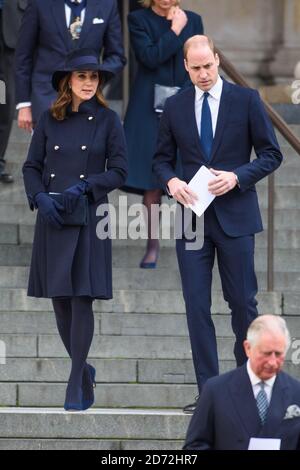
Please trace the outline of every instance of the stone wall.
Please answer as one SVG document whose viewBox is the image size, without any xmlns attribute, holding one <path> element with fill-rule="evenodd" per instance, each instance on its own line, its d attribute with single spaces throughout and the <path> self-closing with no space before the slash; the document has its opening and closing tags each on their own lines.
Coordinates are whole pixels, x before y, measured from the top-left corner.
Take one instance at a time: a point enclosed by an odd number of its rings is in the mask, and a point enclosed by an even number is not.
<svg viewBox="0 0 300 470">
<path fill-rule="evenodd" d="M 300 59 L 300 0 L 182 0 L 182 7 L 200 13 L 203 17 L 206 33 L 212 36 L 215 40 L 217 45 L 243 74 L 253 83 L 275 83 L 292 81 L 295 65 Z"/>
</svg>

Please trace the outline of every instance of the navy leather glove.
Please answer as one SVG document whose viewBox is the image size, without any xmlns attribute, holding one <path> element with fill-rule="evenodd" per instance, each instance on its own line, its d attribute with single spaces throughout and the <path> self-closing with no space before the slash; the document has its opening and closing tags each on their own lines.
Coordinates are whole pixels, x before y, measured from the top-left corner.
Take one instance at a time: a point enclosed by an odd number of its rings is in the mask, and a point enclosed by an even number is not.
<svg viewBox="0 0 300 470">
<path fill-rule="evenodd" d="M 35 197 L 35 201 L 39 211 L 45 221 L 57 229 L 61 229 L 63 224 L 63 219 L 59 214 L 58 210 L 64 210 L 64 207 L 59 203 L 53 199 L 46 193 L 40 192 Z"/>
<path fill-rule="evenodd" d="M 85 181 L 81 181 L 81 182 L 75 185 L 68 188 L 62 193 L 63 197 L 63 204 L 66 212 L 70 214 L 72 213 L 76 205 L 78 198 L 83 194 L 84 194 L 87 188 L 87 184 L 89 184 Z"/>
</svg>

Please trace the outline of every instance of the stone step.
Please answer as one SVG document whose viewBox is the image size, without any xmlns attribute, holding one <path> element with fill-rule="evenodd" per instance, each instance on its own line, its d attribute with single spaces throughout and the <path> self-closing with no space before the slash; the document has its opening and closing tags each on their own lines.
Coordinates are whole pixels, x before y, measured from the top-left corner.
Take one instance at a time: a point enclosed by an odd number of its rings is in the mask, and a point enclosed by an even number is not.
<svg viewBox="0 0 300 470">
<path fill-rule="evenodd" d="M 190 416 L 186 415 L 180 410 L 125 410 L 93 409 L 85 412 L 69 413 L 59 409 L 23 408 L 1 408 L 1 423 L 0 438 L 13 439 L 86 439 L 133 440 L 144 441 L 142 440 L 179 441 L 184 440 Z"/>
<path fill-rule="evenodd" d="M 34 225 L 28 225 L 8 224 L 0 223 L 0 265 L 28 265 L 30 259 L 31 247 L 24 246 L 32 244 Z M 146 242 L 145 240 L 113 240 L 113 261 L 115 264 L 117 259 L 124 259 L 126 263 L 136 263 L 141 258 Z M 274 237 L 274 245 L 276 249 L 300 249 L 300 230 L 295 229 L 287 230 L 275 230 Z M 256 248 L 267 248 L 267 230 L 264 231 L 256 235 Z M 161 246 L 165 248 L 175 247 L 175 240 L 160 240 Z M 165 257 L 170 256 L 168 251 L 162 250 L 159 258 L 159 262 L 162 267 L 165 263 Z M 132 250 L 137 254 L 132 258 L 130 249 L 128 252 L 128 247 L 132 247 Z M 13 245 L 11 248 L 6 245 Z M 14 262 L 14 259 L 19 261 Z"/>
<path fill-rule="evenodd" d="M 95 334 L 107 335 L 144 336 L 187 336 L 187 326 L 185 313 L 101 313 L 95 312 Z M 57 329 L 55 320 L 55 316 L 53 312 L 0 312 L 1 334 L 57 334 Z M 233 335 L 231 327 L 231 320 L 229 314 L 221 312 L 221 313 L 211 315 L 216 328 L 217 335 L 225 337 L 230 337 Z M 299 319 L 292 316 L 285 316 L 289 326 L 294 335 L 300 337 L 300 324 Z M 271 311 L 279 315 L 281 314 L 279 301 L 275 310 L 270 308 L 270 300 L 267 302 L 259 302 L 259 309 L 260 313 L 267 313 Z M 218 300 L 214 294 L 212 311 L 214 311 Z M 224 307 L 220 310 L 229 311 L 224 301 Z M 259 294 L 258 299 L 263 298 Z M 219 302 L 221 305 L 221 298 Z"/>
<path fill-rule="evenodd" d="M 130 335 L 159 336 L 187 336 L 187 330 L 185 313 L 181 314 L 177 313 L 171 314 L 167 313 L 163 314 L 149 313 L 99 313 L 95 312 L 95 333 L 103 335 Z M 57 330 L 54 312 L 0 312 L 1 334 L 56 334 Z M 229 316 L 225 314 L 213 314 L 213 319 L 217 329 L 224 336 L 232 336 Z M 214 295 L 214 304 L 216 299 Z M 224 304 L 224 310 L 227 308 Z M 293 318 L 292 320 L 298 320 Z"/>
<path fill-rule="evenodd" d="M 192 402 L 197 394 L 197 386 L 193 384 L 102 384 L 97 386 L 95 390 L 95 407 L 122 408 L 181 408 L 186 404 Z M 11 404 L 7 404 L 2 399 L 2 392 L 0 399 L 0 406 L 40 407 L 62 407 L 65 399 L 66 388 L 66 384 L 57 383 L 53 384 L 49 383 L 20 383 L 18 384 L 8 384 L 15 386 L 17 390 L 18 403 Z M 0 384 L 0 391 L 3 385 Z"/>
<path fill-rule="evenodd" d="M 167 384 L 195 384 L 195 374 L 192 359 L 94 359 L 89 362 L 96 368 L 96 380 L 98 384 L 146 383 Z M 31 383 L 66 383 L 70 373 L 70 359 L 66 358 L 6 358 L 6 364 L 0 365 L 0 383 L 5 384 L 20 383 L 24 382 Z M 299 355 L 295 354 L 293 361 L 286 361 L 284 369 L 293 376 L 300 378 L 300 372 L 299 367 L 300 359 Z M 220 373 L 226 372 L 236 367 L 234 360 L 220 360 Z"/>
<path fill-rule="evenodd" d="M 123 359 L 191 359 L 190 343 L 188 337 L 174 336 L 163 337 L 155 336 L 129 336 L 97 335 L 93 336 L 93 341 L 89 355 L 90 358 Z M 6 357 L 9 358 L 63 358 L 68 357 L 60 338 L 58 334 L 52 335 L 25 335 L 1 334 L 1 340 L 6 346 Z M 233 360 L 233 352 L 234 338 L 218 337 L 217 340 L 219 356 L 219 360 Z M 294 351 L 290 350 L 286 358 L 289 360 Z"/>
<path fill-rule="evenodd" d="M 113 284 L 115 289 L 120 290 L 136 289 L 165 290 L 177 290 L 181 288 L 181 281 L 175 251 L 169 256 L 172 256 L 168 264 L 162 263 L 158 260 L 157 268 L 154 270 L 141 269 L 138 267 L 132 267 L 122 263 L 120 268 L 119 262 L 115 261 L 116 265 L 113 270 Z M 22 288 L 26 288 L 28 283 L 29 268 L 26 266 L 0 266 L 0 287 Z M 300 250 L 283 250 L 277 249 L 274 254 L 274 269 L 275 273 L 284 274 L 299 273 L 300 261 Z M 256 272 L 261 279 L 263 275 L 267 270 L 267 254 L 266 249 L 257 249 L 255 257 Z M 217 263 L 215 263 L 214 272 L 215 282 L 219 284 L 219 277 Z M 132 265 L 138 266 L 139 258 Z"/>
<path fill-rule="evenodd" d="M 131 313 L 185 313 L 185 308 L 181 289 L 169 291 L 159 290 L 116 290 L 113 299 L 108 301 L 94 301 L 94 312 Z M 0 312 L 20 311 L 35 312 L 47 312 L 52 311 L 52 302 L 48 299 L 43 299 L 27 297 L 27 293 L 26 289 L 0 288 Z M 281 292 L 262 292 L 260 291 L 257 296 L 259 307 L 262 312 L 270 312 L 280 314 L 282 305 L 282 296 Z M 223 298 L 221 291 L 213 291 L 212 302 L 212 313 L 229 313 Z"/>
<path fill-rule="evenodd" d="M 20 235 L 20 243 L 31 243 L 33 238 L 33 228 L 36 216 L 36 211 L 33 212 L 21 205 L 0 205 L 0 216 L 1 224 L 10 225 L 19 225 Z M 287 230 L 300 230 L 300 225 L 299 208 L 289 208 L 285 209 L 275 209 L 274 218 L 275 229 L 281 228 L 282 231 Z M 116 228 L 117 241 L 124 245 L 124 240 L 118 240 L 120 232 L 120 227 L 126 234 L 126 225 L 122 224 L 119 224 L 118 210 L 116 209 L 115 214 L 117 223 Z M 267 209 L 262 209 L 261 211 L 265 230 L 267 227 Z M 134 217 L 128 216 L 127 223 L 127 228 L 134 219 Z M 136 239 L 138 240 L 133 240 L 134 244 L 145 243 L 145 240 Z M 164 225 L 167 229 L 170 224 L 165 221 Z M 174 226 L 172 222 L 170 226 Z M 112 224 L 113 228 L 116 224 Z M 132 243 L 132 239 L 128 242 Z"/>
<path fill-rule="evenodd" d="M 3 243 L 0 242 L 0 266 L 29 266 L 32 252 L 32 244 L 18 244 L 18 229 L 14 230 L 14 226 L 2 224 L 4 230 L 1 235 Z M 122 245 L 114 243 L 113 250 L 113 267 L 137 267 L 145 252 L 145 247 L 141 246 L 136 246 Z M 295 256 L 299 253 L 300 247 L 300 230 L 285 231 L 287 232 L 276 231 L 274 238 L 274 246 L 277 259 L 276 264 L 280 263 L 280 259 L 284 252 L 291 253 L 295 252 Z M 177 269 L 177 261 L 175 247 L 169 248 L 162 246 L 160 251 L 157 268 L 170 267 Z M 264 250 L 267 246 L 267 232 L 265 231 L 256 236 L 256 257 L 266 259 L 266 253 Z"/>
<path fill-rule="evenodd" d="M 181 451 L 185 440 L 171 441 L 173 440 L 157 440 L 153 439 L 145 440 L 137 440 L 129 439 L 129 440 L 94 439 L 56 439 L 10 439 L 0 438 L 0 450 L 62 450 L 66 451 L 71 450 L 81 451 L 85 450 L 104 451 L 102 450 L 115 451 L 127 451 L 146 450 L 161 451 L 165 450 L 176 451 Z"/>
</svg>

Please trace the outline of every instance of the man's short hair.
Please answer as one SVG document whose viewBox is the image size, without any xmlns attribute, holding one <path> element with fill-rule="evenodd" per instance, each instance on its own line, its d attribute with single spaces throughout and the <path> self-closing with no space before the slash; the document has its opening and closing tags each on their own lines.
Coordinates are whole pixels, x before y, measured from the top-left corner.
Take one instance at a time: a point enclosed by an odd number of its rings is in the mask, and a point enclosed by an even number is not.
<svg viewBox="0 0 300 470">
<path fill-rule="evenodd" d="M 196 35 L 189 38 L 186 42 L 185 41 L 183 53 L 184 51 L 184 58 L 187 59 L 188 50 L 192 47 L 198 45 L 202 46 L 206 46 L 207 45 L 212 51 L 215 56 L 216 54 L 216 48 L 213 40 L 209 36 L 201 35 Z"/>
</svg>

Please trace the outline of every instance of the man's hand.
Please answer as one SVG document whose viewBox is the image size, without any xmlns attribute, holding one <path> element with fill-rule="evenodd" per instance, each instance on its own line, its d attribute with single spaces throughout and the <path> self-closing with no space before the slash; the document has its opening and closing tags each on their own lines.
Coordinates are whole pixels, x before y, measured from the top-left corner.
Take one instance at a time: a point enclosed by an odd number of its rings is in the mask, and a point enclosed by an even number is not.
<svg viewBox="0 0 300 470">
<path fill-rule="evenodd" d="M 235 174 L 236 173 L 231 172 L 214 170 L 215 169 L 210 168 L 210 170 L 213 174 L 217 176 L 217 178 L 210 182 L 208 186 L 209 191 L 214 195 L 216 196 L 220 196 L 225 194 L 234 189 L 237 184 L 237 178 Z"/>
<path fill-rule="evenodd" d="M 19 109 L 18 116 L 18 125 L 20 128 L 25 130 L 29 132 L 32 132 L 33 126 L 32 118 L 32 114 L 31 107 L 26 107 Z"/>
<path fill-rule="evenodd" d="M 186 207 L 191 204 L 192 205 L 196 202 L 198 198 L 196 194 L 188 187 L 187 183 L 183 181 L 178 178 L 172 178 L 168 183 L 167 185 L 169 189 L 170 193 L 175 199 Z"/>
</svg>

